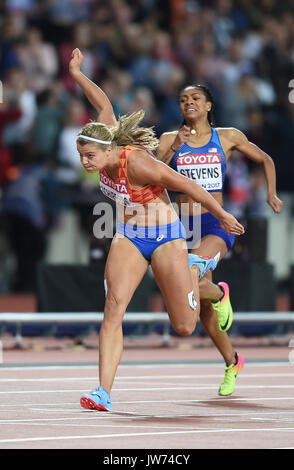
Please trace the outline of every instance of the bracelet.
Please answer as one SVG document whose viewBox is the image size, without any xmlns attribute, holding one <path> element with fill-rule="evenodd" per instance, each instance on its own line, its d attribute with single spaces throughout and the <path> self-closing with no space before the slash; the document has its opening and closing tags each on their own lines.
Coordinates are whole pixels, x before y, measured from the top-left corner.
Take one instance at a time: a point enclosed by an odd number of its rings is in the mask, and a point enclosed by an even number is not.
<svg viewBox="0 0 294 470">
<path fill-rule="evenodd" d="M 171 145 L 170 148 L 173 152 L 176 152 L 177 150 L 173 148 L 173 145 Z"/>
</svg>

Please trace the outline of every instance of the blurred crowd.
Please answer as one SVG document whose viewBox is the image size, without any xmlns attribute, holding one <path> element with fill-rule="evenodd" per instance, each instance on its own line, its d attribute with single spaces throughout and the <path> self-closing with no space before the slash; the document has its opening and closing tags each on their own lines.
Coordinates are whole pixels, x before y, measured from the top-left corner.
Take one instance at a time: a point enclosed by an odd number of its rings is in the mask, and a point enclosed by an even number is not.
<svg viewBox="0 0 294 470">
<path fill-rule="evenodd" d="M 85 54 L 82 69 L 86 76 L 101 86 L 110 98 L 117 116 L 142 108 L 146 113 L 143 124 L 154 126 L 157 134 L 178 128 L 182 120 L 178 103 L 179 90 L 187 84 L 200 83 L 210 87 L 215 99 L 215 126 L 239 128 L 249 139 L 271 155 L 276 165 L 278 191 L 293 191 L 292 175 L 294 171 L 294 104 L 289 101 L 289 82 L 294 76 L 294 1 L 260 0 L 68 0 L 1 0 L 0 5 L 0 77 L 3 87 L 3 101 L 0 105 L 0 150 L 1 226 L 8 233 L 11 246 L 18 258 L 19 271 L 14 290 L 26 290 L 23 279 L 29 279 L 35 264 L 45 253 L 47 232 L 56 226 L 61 211 L 71 207 L 79 213 L 82 227 L 91 232 L 88 216 L 99 197 L 97 176 L 87 176 L 81 169 L 75 145 L 75 133 L 87 122 L 98 117 L 68 73 L 68 66 L 72 50 L 77 46 Z M 256 217 L 265 217 L 266 193 L 262 171 L 237 154 L 233 154 L 228 170 L 226 189 L 226 205 L 237 217 L 246 214 Z"/>
</svg>

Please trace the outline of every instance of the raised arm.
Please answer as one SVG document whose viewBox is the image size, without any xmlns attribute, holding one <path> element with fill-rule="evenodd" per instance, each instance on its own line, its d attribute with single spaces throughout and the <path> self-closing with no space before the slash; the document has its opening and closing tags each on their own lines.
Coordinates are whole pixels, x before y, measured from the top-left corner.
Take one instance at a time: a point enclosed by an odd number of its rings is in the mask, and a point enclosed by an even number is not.
<svg viewBox="0 0 294 470">
<path fill-rule="evenodd" d="M 244 228 L 231 214 L 227 213 L 215 199 L 204 189 L 193 181 L 173 170 L 165 164 L 141 152 L 133 151 L 128 158 L 128 173 L 129 177 L 135 184 L 144 185 L 148 184 L 161 186 L 171 191 L 175 191 L 184 192 L 190 196 L 194 201 L 200 203 L 210 211 L 220 222 L 223 228 L 229 233 L 239 235 L 244 234 Z"/>
<path fill-rule="evenodd" d="M 168 165 L 172 159 L 175 152 L 181 147 L 183 143 L 188 142 L 190 134 L 190 128 L 184 124 L 178 132 L 167 132 L 161 135 L 159 140 L 159 144 L 156 155 L 157 159 L 160 160 Z"/>
<path fill-rule="evenodd" d="M 276 213 L 280 213 L 282 209 L 283 203 L 277 196 L 276 189 L 276 177 L 275 166 L 273 161 L 271 157 L 257 146 L 249 141 L 245 135 L 240 131 L 236 129 L 232 128 L 229 132 L 230 132 L 230 140 L 233 144 L 232 149 L 236 149 L 250 159 L 255 162 L 263 165 L 263 167 L 267 184 L 267 202 Z"/>
<path fill-rule="evenodd" d="M 98 116 L 97 120 L 107 125 L 115 125 L 117 121 L 116 120 L 112 105 L 107 96 L 102 89 L 90 80 L 81 72 L 80 68 L 83 61 L 83 55 L 80 50 L 77 48 L 73 50 L 71 60 L 69 64 L 69 72 L 73 78 L 81 88 L 89 101 L 98 112 Z"/>
</svg>

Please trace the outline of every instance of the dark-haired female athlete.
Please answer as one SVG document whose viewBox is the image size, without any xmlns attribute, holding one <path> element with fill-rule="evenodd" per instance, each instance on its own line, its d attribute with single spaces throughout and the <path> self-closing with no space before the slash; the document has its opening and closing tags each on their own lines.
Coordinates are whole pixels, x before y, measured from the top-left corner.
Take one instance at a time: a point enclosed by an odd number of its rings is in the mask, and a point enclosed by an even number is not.
<svg viewBox="0 0 294 470">
<path fill-rule="evenodd" d="M 276 213 L 280 213 L 283 203 L 276 195 L 276 177 L 274 164 L 270 156 L 248 140 L 242 132 L 234 128 L 214 128 L 212 120 L 213 98 L 208 88 L 201 85 L 192 85 L 183 89 L 180 94 L 180 107 L 184 121 L 179 131 L 167 132 L 160 137 L 160 142 L 157 152 L 157 158 L 169 165 L 176 171 L 194 181 L 205 189 L 222 205 L 223 201 L 223 188 L 226 171 L 226 164 L 233 150 L 237 150 L 255 162 L 263 165 L 268 191 L 267 202 Z M 244 359 L 235 352 L 226 332 L 231 325 L 233 314 L 229 299 L 229 286 L 224 282 L 218 283 L 224 294 L 222 299 L 214 303 L 208 300 L 211 285 L 212 273 L 208 272 L 199 284 L 201 301 L 200 318 L 204 328 L 222 355 L 226 364 L 224 380 L 219 388 L 219 395 L 231 395 L 235 389 L 237 373 L 243 368 Z M 221 252 L 221 259 L 226 255 L 233 245 L 235 237 L 222 229 L 218 221 L 206 208 L 201 207 L 201 243 L 189 252 L 199 255 L 213 257 L 216 253 Z M 176 199 L 180 214 L 184 203 L 189 206 L 188 231 L 200 225 L 200 220 L 195 222 L 194 209 L 194 202 L 188 194 L 178 193 Z M 223 321 L 221 316 L 217 316 L 218 311 L 227 307 L 228 315 Z"/>
</svg>

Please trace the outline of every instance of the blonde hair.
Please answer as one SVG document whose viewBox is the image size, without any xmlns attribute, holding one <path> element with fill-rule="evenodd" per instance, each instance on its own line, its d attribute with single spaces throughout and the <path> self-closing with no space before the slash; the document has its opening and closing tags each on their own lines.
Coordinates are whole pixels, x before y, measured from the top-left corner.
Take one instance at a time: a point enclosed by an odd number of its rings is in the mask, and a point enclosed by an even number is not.
<svg viewBox="0 0 294 470">
<path fill-rule="evenodd" d="M 147 128 L 138 126 L 139 123 L 143 118 L 145 114 L 144 110 L 140 110 L 129 115 L 124 115 L 120 117 L 116 125 L 112 126 L 108 126 L 102 123 L 93 121 L 85 125 L 78 135 L 78 136 L 82 135 L 93 138 L 105 141 L 111 141 L 111 146 L 121 146 L 132 145 L 147 149 L 153 150 L 157 148 L 159 141 L 156 137 L 153 128 Z M 82 137 L 78 137 L 77 142 L 82 145 L 90 142 Z M 107 144 L 96 143 L 103 151 L 109 146 Z"/>
</svg>

